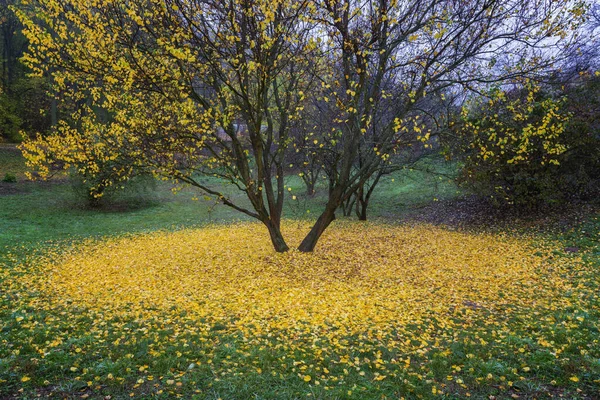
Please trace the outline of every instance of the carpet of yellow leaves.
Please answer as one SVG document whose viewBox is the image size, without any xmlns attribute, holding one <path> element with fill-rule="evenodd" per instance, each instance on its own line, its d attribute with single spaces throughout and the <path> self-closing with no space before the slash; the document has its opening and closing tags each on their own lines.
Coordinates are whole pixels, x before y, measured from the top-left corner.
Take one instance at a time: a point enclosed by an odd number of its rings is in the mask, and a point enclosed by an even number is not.
<svg viewBox="0 0 600 400">
<path fill-rule="evenodd" d="M 274 254 L 261 224 L 243 224 L 121 238 L 85 245 L 47 265 L 45 289 L 58 299 L 109 313 L 139 315 L 177 309 L 253 336 L 275 330 L 297 331 L 324 330 L 337 337 L 373 330 L 401 330 L 405 324 L 419 322 L 433 311 L 438 317 L 449 316 L 458 308 L 485 309 L 495 313 L 504 313 L 507 306 L 533 307 L 541 301 L 552 301 L 551 293 L 569 283 L 558 280 L 553 282 L 538 273 L 544 268 L 544 259 L 534 256 L 531 248 L 520 239 L 488 234 L 471 235 L 428 226 L 339 225 L 327 233 L 315 254 L 304 254 L 293 251 L 286 254 Z M 307 226 L 289 223 L 286 230 L 292 242 L 300 240 Z M 404 339 L 398 334 L 398 346 Z"/>
<path fill-rule="evenodd" d="M 426 314 L 450 315 L 456 307 L 485 308 L 499 313 L 507 305 L 531 306 L 539 300 L 541 287 L 552 289 L 551 282 L 541 281 L 536 271 L 543 266 L 543 260 L 532 255 L 531 249 L 518 240 L 490 235 L 470 235 L 427 226 L 410 227 L 345 224 L 332 229 L 313 255 L 293 251 L 286 254 L 274 254 L 261 224 L 240 224 L 114 239 L 81 247 L 64 257 L 47 265 L 46 290 L 62 300 L 111 313 L 141 315 L 159 310 L 182 310 L 254 336 L 273 330 L 328 330 L 338 335 L 356 334 L 371 329 L 398 329 L 407 324 L 417 322 Z M 298 242 L 307 227 L 295 224 L 287 226 L 287 236 Z"/>
<path fill-rule="evenodd" d="M 323 366 L 302 366 L 303 359 L 327 360 L 363 373 L 366 368 L 374 381 L 380 381 L 411 363 L 410 354 L 418 355 L 439 347 L 442 354 L 451 350 L 439 345 L 440 341 L 452 342 L 453 336 L 479 322 L 501 342 L 512 332 L 515 317 L 528 320 L 550 315 L 547 311 L 570 306 L 564 292 L 573 288 L 560 272 L 566 267 L 561 259 L 552 259 L 551 244 L 543 252 L 526 237 L 503 234 L 459 232 L 427 225 L 391 225 L 369 223 L 337 222 L 324 236 L 315 253 L 305 254 L 294 251 L 279 255 L 273 251 L 264 229 L 260 224 L 244 223 L 170 232 L 160 232 L 81 243 L 70 250 L 38 260 L 39 276 L 27 275 L 27 286 L 45 294 L 29 306 L 88 310 L 98 318 L 89 331 L 101 338 L 107 320 L 149 321 L 145 330 L 173 328 L 173 340 L 192 331 L 195 337 L 212 337 L 214 330 L 239 337 L 239 353 L 255 348 L 272 348 L 290 355 L 280 363 L 287 366 L 294 360 L 292 372 L 311 385 L 318 379 L 334 382 L 344 377 L 327 377 Z M 309 226 L 298 222 L 286 222 L 284 231 L 291 244 L 300 241 Z M 217 375 L 233 373 L 248 367 L 225 362 Z M 556 352 L 562 351 L 541 337 L 538 342 Z M 355 354 L 374 354 L 370 359 L 358 359 Z M 580 261 L 576 255 L 568 259 L 571 266 Z M 470 340 L 479 340 L 475 329 Z M 39 350 L 46 353 L 52 343 Z M 129 339 L 126 329 L 121 341 Z"/>
</svg>

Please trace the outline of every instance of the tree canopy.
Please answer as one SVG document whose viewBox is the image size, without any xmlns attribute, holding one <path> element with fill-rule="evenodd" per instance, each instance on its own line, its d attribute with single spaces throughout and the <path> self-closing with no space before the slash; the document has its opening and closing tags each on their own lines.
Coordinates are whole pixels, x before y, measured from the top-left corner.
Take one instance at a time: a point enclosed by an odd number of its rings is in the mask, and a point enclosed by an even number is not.
<svg viewBox="0 0 600 400">
<path fill-rule="evenodd" d="M 300 246 L 301 251 L 313 251 L 320 236 L 335 218 L 336 209 L 374 176 L 405 141 L 399 139 L 407 133 L 427 141 L 426 127 L 420 119 L 419 106 L 449 90 L 483 90 L 486 86 L 532 76 L 552 66 L 575 40 L 588 3 L 568 0 L 338 0 L 227 0 L 104 0 L 25 0 L 16 10 L 31 44 L 24 60 L 36 75 L 51 74 L 54 87 L 75 110 L 58 124 L 53 133 L 25 143 L 24 150 L 30 162 L 44 176 L 56 165 L 95 175 L 108 165 L 115 183 L 140 170 L 194 186 L 208 195 L 217 197 L 222 203 L 261 221 L 268 229 L 276 251 L 289 249 L 280 230 L 285 192 L 284 178 L 301 143 L 326 151 L 330 189 L 326 206 Z M 249 206 L 239 204 L 201 179 L 207 175 L 222 177 L 247 195 Z M 293 132 L 311 133 L 311 124 L 305 120 L 316 113 L 327 116 L 314 140 L 295 140 Z"/>
</svg>

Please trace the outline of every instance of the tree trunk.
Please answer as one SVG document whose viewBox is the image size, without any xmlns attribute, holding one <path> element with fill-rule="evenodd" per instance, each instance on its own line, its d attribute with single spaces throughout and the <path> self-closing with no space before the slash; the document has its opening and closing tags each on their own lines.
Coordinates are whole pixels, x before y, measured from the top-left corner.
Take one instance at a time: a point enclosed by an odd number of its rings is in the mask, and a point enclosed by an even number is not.
<svg viewBox="0 0 600 400">
<path fill-rule="evenodd" d="M 351 195 L 345 202 L 344 201 L 340 207 L 342 209 L 344 217 L 348 217 L 351 216 L 354 205 L 356 201 L 356 195 Z"/>
<path fill-rule="evenodd" d="M 56 94 L 53 90 L 51 96 L 51 108 L 50 112 L 51 116 L 51 125 L 52 127 L 56 127 L 58 123 L 58 108 L 57 103 Z"/>
<path fill-rule="evenodd" d="M 307 196 L 312 197 L 314 196 L 316 192 L 315 189 L 315 182 L 313 181 L 306 181 L 307 192 Z"/>
<path fill-rule="evenodd" d="M 264 224 L 265 224 L 269 232 L 271 240 L 275 250 L 280 253 L 285 252 L 289 250 L 289 248 L 285 241 L 281 232 L 280 225 L 267 220 Z"/>
<path fill-rule="evenodd" d="M 365 193 L 364 186 L 360 189 L 357 195 L 356 215 L 360 221 L 367 221 L 367 212 L 370 199 L 375 189 L 381 178 L 384 174 L 384 170 L 380 170 L 377 174 L 376 178 Z"/>
<path fill-rule="evenodd" d="M 367 219 L 368 200 L 362 200 L 358 202 L 357 203 L 356 212 L 357 216 L 360 221 L 366 221 Z"/>
<path fill-rule="evenodd" d="M 330 224 L 331 222 L 335 220 L 335 208 L 328 207 L 320 216 L 313 227 L 311 229 L 298 248 L 302 252 L 312 252 L 314 249 L 320 237 Z"/>
<path fill-rule="evenodd" d="M 362 185 L 358 190 L 356 196 L 356 209 L 355 209 L 358 219 L 363 221 L 366 220 L 366 214 L 367 202 L 364 195 L 364 185 Z"/>
</svg>

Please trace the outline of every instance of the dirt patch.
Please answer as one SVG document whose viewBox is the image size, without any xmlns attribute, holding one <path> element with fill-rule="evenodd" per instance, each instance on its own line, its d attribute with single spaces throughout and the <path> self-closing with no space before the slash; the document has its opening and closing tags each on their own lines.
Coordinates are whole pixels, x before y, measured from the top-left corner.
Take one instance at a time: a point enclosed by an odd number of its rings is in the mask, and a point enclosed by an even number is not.
<svg viewBox="0 0 600 400">
<path fill-rule="evenodd" d="M 548 229 L 566 231 L 584 221 L 592 214 L 600 212 L 600 205 L 587 203 L 574 203 L 566 204 L 560 207 L 540 207 L 536 209 L 502 208 L 496 207 L 484 199 L 474 196 L 468 196 L 460 198 L 436 202 L 427 205 L 410 211 L 404 215 L 394 217 L 390 215 L 386 217 L 408 222 L 419 222 L 445 226 L 459 229 L 509 229 L 516 226 L 524 228 L 530 227 L 538 229 Z"/>
<path fill-rule="evenodd" d="M 60 177 L 61 178 L 54 178 L 44 181 L 18 180 L 20 181 L 9 183 L 11 182 L 4 182 L 0 181 L 0 196 L 4 196 L 24 194 L 29 193 L 35 188 L 42 189 L 47 189 L 53 186 L 58 185 L 63 185 L 68 183 L 68 179 Z"/>
<path fill-rule="evenodd" d="M 20 194 L 27 193 L 31 190 L 27 186 L 21 183 L 17 183 L 1 182 L 0 180 L 0 196 L 15 195 Z"/>
</svg>

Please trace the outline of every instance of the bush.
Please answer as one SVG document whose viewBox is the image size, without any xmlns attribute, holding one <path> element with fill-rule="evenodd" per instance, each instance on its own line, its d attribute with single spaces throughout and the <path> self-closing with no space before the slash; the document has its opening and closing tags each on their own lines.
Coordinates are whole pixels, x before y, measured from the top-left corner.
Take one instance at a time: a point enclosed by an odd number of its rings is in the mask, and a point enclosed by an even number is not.
<svg viewBox="0 0 600 400">
<path fill-rule="evenodd" d="M 545 92 L 531 86 L 507 93 L 499 91 L 492 92 L 489 99 L 479 99 L 463 110 L 461 117 L 452 126 L 452 135 L 445 143 L 452 153 L 464 162 L 459 181 L 476 193 L 491 198 L 498 204 L 513 204 L 529 207 L 534 207 L 543 204 L 556 204 L 575 199 L 590 199 L 600 193 L 600 134 L 598 129 L 600 85 L 597 78 L 588 77 L 557 93 Z"/>
<path fill-rule="evenodd" d="M 154 194 L 157 183 L 153 176 L 143 174 L 129 177 L 125 180 L 114 183 L 109 183 L 108 178 L 102 174 L 92 177 L 86 177 L 80 174 L 74 172 L 70 174 L 71 184 L 77 198 L 85 202 L 88 207 L 97 208 L 116 206 L 124 206 L 127 208 L 135 208 L 142 205 L 152 203 L 154 199 Z"/>
<path fill-rule="evenodd" d="M 589 200 L 596 198 L 600 195 L 600 76 L 584 76 L 577 82 L 569 86 L 565 89 L 568 100 L 564 106 L 571 116 L 565 130 L 565 141 L 568 145 L 568 150 L 562 155 L 559 174 L 560 180 L 558 188 L 573 197 Z"/>
<path fill-rule="evenodd" d="M 15 183 L 17 182 L 17 178 L 14 174 L 7 172 L 3 178 L 2 181 L 8 183 Z"/>
<path fill-rule="evenodd" d="M 19 147 L 33 172 L 28 175 L 36 179 L 47 179 L 56 173 L 62 171 L 68 173 L 73 188 L 78 198 L 83 199 L 88 206 L 95 207 L 114 205 L 117 201 L 120 206 L 129 202 L 138 205 L 147 202 L 150 194 L 155 184 L 155 179 L 140 167 L 132 166 L 131 160 L 126 157 L 122 151 L 123 143 L 106 142 L 102 140 L 106 129 L 110 129 L 109 124 L 97 125 L 97 130 L 90 133 L 89 125 L 77 126 L 72 126 L 65 122 L 61 122 L 52 130 L 52 134 L 47 136 L 39 135 L 35 138 L 24 141 Z M 82 132 L 87 132 L 86 140 L 76 141 L 74 147 L 61 147 L 62 134 L 75 136 L 81 138 Z M 95 113 L 88 118 L 96 118 Z"/>
</svg>

